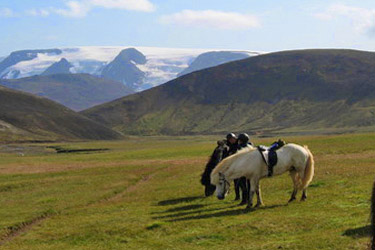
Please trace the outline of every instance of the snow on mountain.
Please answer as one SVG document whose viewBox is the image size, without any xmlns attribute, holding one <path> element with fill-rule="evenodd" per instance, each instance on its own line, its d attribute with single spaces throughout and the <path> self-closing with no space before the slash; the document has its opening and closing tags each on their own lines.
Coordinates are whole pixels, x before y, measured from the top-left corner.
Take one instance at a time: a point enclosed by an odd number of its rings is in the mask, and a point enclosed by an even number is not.
<svg viewBox="0 0 375 250">
<path fill-rule="evenodd" d="M 10 79 L 19 78 L 42 74 L 48 67 L 64 58 L 73 66 L 69 71 L 73 73 L 86 73 L 94 75 L 101 75 L 103 69 L 116 58 L 123 49 L 134 48 L 139 51 L 145 56 L 147 60 L 145 64 L 141 64 L 133 63 L 140 71 L 144 72 L 145 77 L 142 84 L 138 90 L 146 89 L 166 82 L 177 77 L 178 74 L 188 67 L 191 62 L 198 56 L 203 53 L 211 51 L 220 51 L 209 49 L 189 49 L 171 48 L 116 46 L 83 46 L 85 47 L 67 48 L 60 48 L 61 54 L 53 53 L 37 53 L 35 58 L 28 60 L 18 62 L 8 67 L 0 73 L 0 78 Z M 240 52 L 247 53 L 253 56 L 252 52 Z"/>
</svg>

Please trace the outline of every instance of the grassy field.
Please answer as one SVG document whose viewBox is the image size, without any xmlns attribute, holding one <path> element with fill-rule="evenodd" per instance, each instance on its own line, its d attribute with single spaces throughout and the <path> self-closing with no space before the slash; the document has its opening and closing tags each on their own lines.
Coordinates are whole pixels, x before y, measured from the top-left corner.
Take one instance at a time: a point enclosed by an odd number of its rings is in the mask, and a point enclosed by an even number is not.
<svg viewBox="0 0 375 250">
<path fill-rule="evenodd" d="M 247 211 L 244 206 L 237 206 L 233 192 L 222 202 L 215 197 L 204 198 L 199 179 L 209 155 L 215 146 L 215 137 L 166 137 L 132 138 L 122 141 L 110 141 L 51 144 L 22 144 L 0 145 L 0 249 L 196 249 L 366 249 L 369 242 L 369 220 L 370 194 L 375 175 L 375 134 L 358 135 L 287 137 L 287 141 L 308 145 L 315 156 L 316 164 L 316 175 L 308 191 L 308 201 L 287 204 L 292 188 L 291 180 L 287 174 L 261 181 L 265 206 L 253 211 Z M 104 148 L 108 151 L 57 154 L 54 149 L 46 146 L 57 146 L 71 149 Z M 276 138 L 256 139 L 255 144 L 269 144 Z"/>
</svg>

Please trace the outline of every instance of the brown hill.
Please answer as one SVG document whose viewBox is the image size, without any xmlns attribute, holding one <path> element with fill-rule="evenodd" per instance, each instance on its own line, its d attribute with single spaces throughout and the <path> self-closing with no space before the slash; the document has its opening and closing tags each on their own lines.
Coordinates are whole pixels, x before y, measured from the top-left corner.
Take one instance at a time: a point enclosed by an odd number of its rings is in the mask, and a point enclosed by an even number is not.
<svg viewBox="0 0 375 250">
<path fill-rule="evenodd" d="M 351 50 L 302 50 L 267 54 L 229 63 L 189 74 L 152 89 L 92 108 L 83 112 L 87 116 L 124 133 L 131 134 L 184 134 L 223 133 L 229 131 L 245 131 L 257 133 L 268 131 L 294 131 L 346 129 L 352 131 L 375 126 L 375 53 Z"/>
<path fill-rule="evenodd" d="M 15 138 L 21 140 L 31 139 L 33 138 L 53 140 L 56 139 L 116 139 L 121 137 L 118 133 L 83 116 L 61 105 L 47 99 L 18 91 L 12 90 L 4 87 L 0 87 L 0 134 L 2 139 L 11 140 Z"/>
<path fill-rule="evenodd" d="M 55 74 L 49 75 L 35 76 L 24 78 L 8 80 L 4 79 L 0 79 L 0 85 L 10 88 L 23 91 L 48 98 L 57 102 L 76 111 L 82 110 L 134 93 L 132 89 L 123 85 L 122 83 L 102 78 L 97 77 L 87 74 Z"/>
</svg>

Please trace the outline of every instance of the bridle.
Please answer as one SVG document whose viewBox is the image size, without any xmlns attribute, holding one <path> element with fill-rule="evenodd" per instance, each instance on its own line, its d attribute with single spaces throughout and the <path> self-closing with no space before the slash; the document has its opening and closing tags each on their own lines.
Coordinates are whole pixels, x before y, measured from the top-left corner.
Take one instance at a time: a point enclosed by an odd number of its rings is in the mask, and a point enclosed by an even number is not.
<svg viewBox="0 0 375 250">
<path fill-rule="evenodd" d="M 229 181 L 227 181 L 224 175 L 225 174 L 221 174 L 219 177 L 219 182 L 223 181 L 224 183 L 224 192 L 226 191 L 230 192 L 229 191 L 230 184 Z"/>
</svg>

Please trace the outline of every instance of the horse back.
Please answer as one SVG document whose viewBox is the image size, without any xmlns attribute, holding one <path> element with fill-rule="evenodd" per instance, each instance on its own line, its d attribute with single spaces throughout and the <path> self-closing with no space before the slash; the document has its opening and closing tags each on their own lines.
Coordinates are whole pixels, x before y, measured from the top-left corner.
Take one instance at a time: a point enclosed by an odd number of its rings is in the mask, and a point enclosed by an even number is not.
<svg viewBox="0 0 375 250">
<path fill-rule="evenodd" d="M 295 165 L 294 167 L 296 167 L 302 165 L 304 166 L 309 156 L 309 150 L 304 147 L 300 145 L 292 143 L 288 143 L 277 151 L 278 159 L 285 162 L 285 164 L 290 165 L 288 164 Z"/>
</svg>

